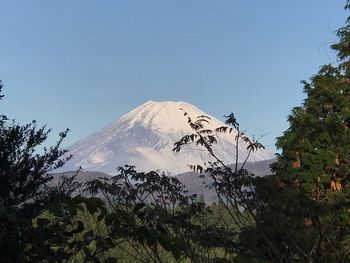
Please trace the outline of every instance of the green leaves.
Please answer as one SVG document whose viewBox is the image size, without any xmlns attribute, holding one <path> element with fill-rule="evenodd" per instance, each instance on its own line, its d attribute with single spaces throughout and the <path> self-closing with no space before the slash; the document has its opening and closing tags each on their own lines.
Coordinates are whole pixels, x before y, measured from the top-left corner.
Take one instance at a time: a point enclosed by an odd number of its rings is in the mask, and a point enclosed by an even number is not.
<svg viewBox="0 0 350 263">
<path fill-rule="evenodd" d="M 118 262 L 116 258 L 110 257 L 109 257 L 105 259 L 104 262 L 105 263 L 117 263 Z"/>
<path fill-rule="evenodd" d="M 345 189 L 349 189 L 350 159 L 350 139 L 349 118 L 350 102 L 349 59 L 350 55 L 348 46 L 350 37 L 349 24 L 338 31 L 339 42 L 331 46 L 337 52 L 341 64 L 339 66 L 327 65 L 322 66 L 318 73 L 313 76 L 309 82 L 303 81 L 306 98 L 301 106 L 294 108 L 288 119 L 290 126 L 277 141 L 277 145 L 282 151 L 274 168 L 275 174 L 275 190 L 272 190 L 266 207 L 261 213 L 259 221 L 271 237 L 274 249 L 293 256 L 293 258 L 306 261 L 325 262 L 338 262 L 342 260 L 349 260 L 347 251 L 342 244 L 347 243 L 350 238 L 350 213 L 344 213 L 348 206 L 349 198 Z M 263 223 L 274 219 L 280 228 L 271 227 Z M 285 236 L 278 236 L 282 231 Z"/>
<path fill-rule="evenodd" d="M 227 116 L 225 115 L 224 117 L 226 118 L 225 123 L 226 124 L 235 128 L 235 129 L 239 129 L 239 124 L 233 113 L 231 113 Z"/>
<path fill-rule="evenodd" d="M 90 214 L 93 214 L 98 212 L 99 211 L 105 211 L 105 205 L 103 201 L 99 198 L 93 197 L 91 197 L 84 200 L 84 205 L 85 203 L 86 207 Z"/>
</svg>

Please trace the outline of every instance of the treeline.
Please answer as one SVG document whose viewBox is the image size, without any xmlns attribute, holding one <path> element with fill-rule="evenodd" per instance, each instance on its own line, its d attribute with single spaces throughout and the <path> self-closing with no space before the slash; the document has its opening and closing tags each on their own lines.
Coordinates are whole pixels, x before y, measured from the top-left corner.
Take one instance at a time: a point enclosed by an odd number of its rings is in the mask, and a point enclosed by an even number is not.
<svg viewBox="0 0 350 263">
<path fill-rule="evenodd" d="M 82 185 L 75 181 L 75 176 L 65 177 L 56 185 L 52 185 L 50 172 L 63 166 L 70 157 L 60 146 L 68 131 L 61 133 L 59 140 L 55 146 L 38 151 L 50 132 L 46 127 L 37 127 L 35 122 L 25 125 L 18 124 L 4 116 L 0 115 L 0 262 L 192 262 L 350 262 L 350 46 L 350 18 L 337 32 L 340 41 L 330 47 L 336 52 L 338 61 L 336 65 L 325 65 L 307 82 L 303 82 L 306 98 L 302 105 L 294 108 L 288 119 L 290 126 L 276 142 L 280 152 L 272 166 L 273 174 L 262 177 L 256 177 L 244 168 L 245 163 L 238 165 L 237 159 L 233 160 L 234 166 L 228 166 L 219 159 L 212 146 L 217 142 L 216 133 L 234 133 L 237 152 L 239 143 L 245 142 L 250 153 L 263 148 L 260 143 L 245 136 L 233 114 L 226 116 L 226 126 L 211 130 L 205 127 L 210 120 L 206 115 L 193 118 L 184 113 L 194 133 L 182 137 L 174 146 L 174 153 L 180 152 L 184 146 L 192 143 L 202 146 L 215 161 L 208 162 L 206 166 L 192 165 L 193 169 L 201 176 L 209 176 L 211 180 L 209 187 L 215 191 L 219 202 L 208 206 L 203 199 L 187 193 L 184 185 L 175 178 L 156 172 L 138 172 L 134 166 L 120 167 L 114 177 L 97 179 Z M 72 195 L 78 189 L 83 189 L 82 195 Z M 345 9 L 350 9 L 348 0 Z"/>
</svg>

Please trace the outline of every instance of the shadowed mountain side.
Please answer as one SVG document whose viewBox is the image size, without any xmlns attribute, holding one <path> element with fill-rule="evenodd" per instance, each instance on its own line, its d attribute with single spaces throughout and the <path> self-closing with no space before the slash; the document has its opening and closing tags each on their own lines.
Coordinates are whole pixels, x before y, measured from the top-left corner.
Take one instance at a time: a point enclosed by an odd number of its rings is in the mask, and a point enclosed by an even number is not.
<svg viewBox="0 0 350 263">
<path fill-rule="evenodd" d="M 89 181 L 100 178 L 101 177 L 105 177 L 110 178 L 111 176 L 101 172 L 93 171 L 79 171 L 77 175 L 76 174 L 76 179 L 75 181 L 83 184 Z M 62 176 L 70 177 L 75 175 L 76 173 L 77 172 L 70 171 L 69 172 L 57 173 L 53 173 L 53 180 L 51 181 L 53 185 L 57 185 L 61 179 Z"/>
<path fill-rule="evenodd" d="M 215 192 L 211 189 L 208 188 L 204 185 L 210 184 L 212 180 L 207 176 L 203 178 L 199 178 L 199 174 L 195 172 L 188 172 L 181 174 L 175 176 L 185 185 L 187 190 L 189 194 L 197 194 L 199 198 L 199 196 L 203 193 L 206 203 L 209 204 L 218 201 Z M 246 163 L 245 168 L 249 171 L 257 176 L 263 176 L 271 174 L 270 165 L 277 160 L 271 158 L 270 160 L 251 162 Z M 111 178 L 111 176 L 101 172 L 91 171 L 80 171 L 76 177 L 76 182 L 82 183 L 82 187 L 77 190 L 75 194 L 82 194 L 82 189 L 85 183 L 89 181 L 103 177 Z M 52 185 L 57 185 L 61 179 L 63 175 L 68 177 L 73 176 L 76 172 L 69 171 L 71 172 L 58 173 L 52 174 L 55 178 L 51 181 Z"/>
<path fill-rule="evenodd" d="M 206 185 L 211 184 L 212 180 L 208 175 L 204 173 L 204 178 L 199 178 L 199 174 L 195 172 L 187 172 L 189 173 L 184 173 L 176 176 L 186 187 L 190 194 L 197 194 L 199 198 L 203 193 L 206 204 L 210 204 L 218 201 L 214 190 L 206 187 Z M 276 159 L 270 159 L 270 160 L 251 162 L 246 163 L 245 168 L 250 172 L 257 176 L 263 176 L 272 174 L 270 169 L 270 165 L 276 161 Z M 233 164 L 229 167 L 233 168 Z"/>
<path fill-rule="evenodd" d="M 83 196 L 89 196 L 89 194 L 83 191 L 85 183 L 93 180 L 106 177 L 106 178 L 110 178 L 111 176 L 101 172 L 93 171 L 79 171 L 75 178 L 74 182 L 76 182 L 80 184 L 80 185 L 77 190 L 73 193 L 73 195 L 77 195 L 79 194 Z M 76 171 L 67 171 L 69 172 L 56 173 L 52 173 L 53 179 L 54 180 L 50 181 L 50 185 L 54 186 L 59 184 L 62 180 L 63 175 L 64 176 L 70 178 L 76 174 Z M 97 197 L 103 198 L 102 194 L 98 194 Z"/>
</svg>

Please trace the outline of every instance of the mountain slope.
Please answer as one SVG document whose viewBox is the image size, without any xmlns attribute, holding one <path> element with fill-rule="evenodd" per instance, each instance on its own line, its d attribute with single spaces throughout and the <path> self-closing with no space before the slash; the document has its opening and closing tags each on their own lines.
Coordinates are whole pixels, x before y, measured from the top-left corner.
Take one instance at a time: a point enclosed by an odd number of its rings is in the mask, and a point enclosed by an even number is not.
<svg viewBox="0 0 350 263">
<path fill-rule="evenodd" d="M 171 151 L 175 142 L 181 139 L 182 136 L 193 133 L 183 112 L 184 110 L 193 118 L 202 115 L 210 116 L 211 120 L 207 127 L 213 129 L 225 125 L 211 116 L 203 112 L 194 106 L 184 102 L 159 102 L 149 101 L 113 122 L 101 130 L 74 144 L 69 147 L 69 152 L 74 155 L 64 168 L 66 170 L 73 170 L 80 166 L 86 170 L 92 170 L 104 172 L 108 174 L 113 174 L 118 166 L 126 164 L 135 165 L 138 170 L 151 170 L 158 169 L 176 174 L 188 171 L 187 165 L 194 164 L 202 164 L 206 161 L 210 160 L 210 156 L 204 151 L 195 146 L 186 147 L 178 154 L 173 154 Z M 233 163 L 235 159 L 234 138 L 235 134 L 218 134 L 219 142 L 214 148 L 222 160 L 227 163 Z M 251 155 L 248 161 L 258 161 L 271 159 L 275 157 L 272 152 L 268 150 L 262 150 Z M 239 148 L 239 161 L 243 161 L 247 153 L 246 146 L 243 142 Z"/>
<path fill-rule="evenodd" d="M 212 183 L 212 179 L 205 173 L 199 174 L 196 172 L 187 172 L 180 174 L 176 175 L 176 177 L 181 183 L 185 185 L 185 189 L 189 195 L 193 194 L 197 194 L 198 198 L 203 193 L 206 204 L 210 204 L 214 202 L 218 202 L 218 198 L 216 194 L 214 189 L 205 186 Z M 277 160 L 272 158 L 271 160 L 260 161 L 254 162 L 246 162 L 245 169 L 257 176 L 262 176 L 269 175 L 273 174 L 270 168 L 271 164 Z M 83 185 L 78 188 L 74 194 L 82 194 L 87 196 L 91 195 L 87 192 L 83 192 L 84 186 L 85 183 L 93 180 L 106 177 L 109 178 L 110 176 L 106 174 L 99 172 L 84 171 L 80 171 L 75 178 L 75 182 L 81 183 Z M 56 173 L 50 174 L 53 176 L 53 180 L 49 182 L 51 186 L 57 186 L 61 181 L 63 176 L 70 177 L 76 174 L 76 172 L 66 172 L 64 173 Z M 98 196 L 103 199 L 104 199 L 102 194 L 98 193 Z M 242 163 L 238 165 L 241 167 Z"/>
</svg>

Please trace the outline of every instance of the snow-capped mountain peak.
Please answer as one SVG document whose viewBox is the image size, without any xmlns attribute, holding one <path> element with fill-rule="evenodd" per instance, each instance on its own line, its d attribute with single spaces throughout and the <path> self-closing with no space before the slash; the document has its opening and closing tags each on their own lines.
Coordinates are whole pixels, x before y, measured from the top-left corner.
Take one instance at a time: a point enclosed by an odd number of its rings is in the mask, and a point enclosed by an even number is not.
<svg viewBox="0 0 350 263">
<path fill-rule="evenodd" d="M 196 116 L 206 114 L 194 106 L 188 103 L 184 102 L 164 101 L 165 102 L 148 101 L 117 120 L 111 125 L 120 125 L 121 122 L 127 122 L 130 126 L 137 125 L 154 129 L 160 132 L 179 131 L 185 131 L 192 132 L 188 124 L 187 125 L 187 120 L 184 116 L 184 111 L 186 111 L 189 116 L 198 117 Z"/>
<path fill-rule="evenodd" d="M 163 101 L 165 102 L 148 101 L 120 118 L 99 131 L 77 142 L 69 147 L 69 152 L 75 156 L 65 166 L 64 170 L 74 170 L 80 166 L 84 169 L 104 172 L 113 175 L 116 171 L 116 167 L 126 164 L 135 165 L 137 169 L 146 171 L 158 169 L 164 171 L 168 171 L 174 174 L 188 171 L 188 165 L 195 164 L 202 164 L 210 159 L 209 154 L 195 146 L 186 147 L 178 154 L 174 154 L 172 150 L 174 143 L 182 138 L 182 136 L 193 133 L 183 112 L 187 112 L 188 116 L 195 118 L 201 115 L 206 115 L 212 119 L 206 128 L 213 129 L 224 125 L 222 122 L 207 114 L 190 104 L 185 102 Z M 234 134 L 218 134 L 219 142 L 214 148 L 222 160 L 229 164 L 233 163 L 235 159 L 234 138 Z M 266 150 L 262 150 L 251 155 L 250 161 L 257 161 L 270 159 L 274 158 L 273 152 Z M 246 145 L 242 144 L 239 150 L 239 161 L 244 160 L 247 153 Z"/>
</svg>

